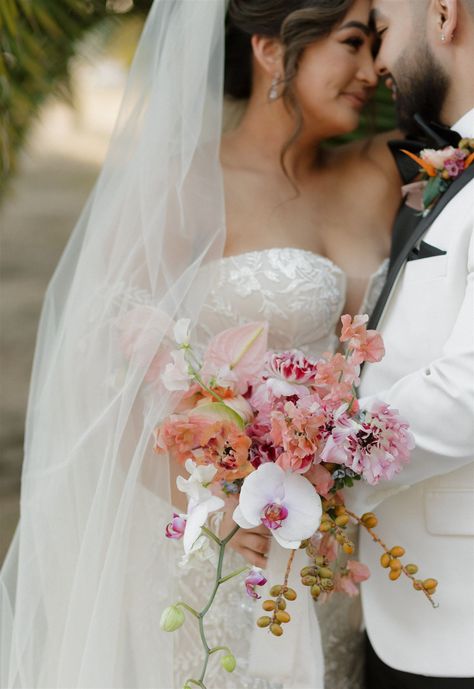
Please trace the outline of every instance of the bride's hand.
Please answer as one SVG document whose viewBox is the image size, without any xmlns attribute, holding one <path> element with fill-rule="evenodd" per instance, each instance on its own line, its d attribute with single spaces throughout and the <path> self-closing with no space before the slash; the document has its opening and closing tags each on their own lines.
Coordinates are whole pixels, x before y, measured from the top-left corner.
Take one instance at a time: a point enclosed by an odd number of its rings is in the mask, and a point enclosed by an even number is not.
<svg viewBox="0 0 474 689">
<path fill-rule="evenodd" d="M 229 543 L 234 550 L 244 557 L 247 562 L 261 568 L 265 568 L 267 564 L 266 556 L 270 550 L 271 534 L 267 528 L 262 525 L 251 529 L 239 529 Z M 220 529 L 220 538 L 224 538 L 235 527 L 235 523 L 232 518 L 233 511 L 238 504 L 238 498 L 234 496 L 225 497 L 226 506 L 223 520 Z"/>
</svg>

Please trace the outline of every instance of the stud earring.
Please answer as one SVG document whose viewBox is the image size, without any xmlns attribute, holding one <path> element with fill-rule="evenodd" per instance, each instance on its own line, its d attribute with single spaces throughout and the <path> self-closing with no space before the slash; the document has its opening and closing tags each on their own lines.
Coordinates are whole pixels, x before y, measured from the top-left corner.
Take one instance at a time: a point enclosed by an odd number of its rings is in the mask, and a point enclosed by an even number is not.
<svg viewBox="0 0 474 689">
<path fill-rule="evenodd" d="M 280 75 L 276 73 L 273 77 L 270 88 L 268 92 L 268 100 L 272 102 L 278 99 L 279 95 L 277 87 L 279 83 L 280 79 Z"/>
</svg>

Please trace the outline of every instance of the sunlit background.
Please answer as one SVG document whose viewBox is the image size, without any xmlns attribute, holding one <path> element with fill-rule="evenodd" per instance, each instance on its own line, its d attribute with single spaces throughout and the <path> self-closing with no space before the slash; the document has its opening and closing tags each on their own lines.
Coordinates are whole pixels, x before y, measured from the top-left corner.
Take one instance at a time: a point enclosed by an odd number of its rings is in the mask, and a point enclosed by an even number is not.
<svg viewBox="0 0 474 689">
<path fill-rule="evenodd" d="M 14 150 L 15 169 L 4 175 L 4 186 L 0 204 L 0 556 L 1 564 L 13 535 L 19 514 L 20 477 L 23 448 L 24 421 L 37 326 L 45 289 L 95 180 L 105 155 L 122 95 L 128 67 L 143 21 L 136 17 L 123 17 L 93 29 L 78 43 L 76 55 L 70 62 L 70 80 L 67 90 L 46 98 L 28 129 L 25 140 L 19 151 Z"/>
</svg>

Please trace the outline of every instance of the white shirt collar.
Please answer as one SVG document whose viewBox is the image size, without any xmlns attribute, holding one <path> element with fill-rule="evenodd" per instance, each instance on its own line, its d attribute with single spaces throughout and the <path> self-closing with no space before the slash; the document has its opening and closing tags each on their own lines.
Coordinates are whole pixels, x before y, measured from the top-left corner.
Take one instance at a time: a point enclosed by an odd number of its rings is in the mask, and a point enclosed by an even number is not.
<svg viewBox="0 0 474 689">
<path fill-rule="evenodd" d="M 474 108 L 465 113 L 452 127 L 452 129 L 459 133 L 463 137 L 469 138 L 474 136 Z"/>
</svg>

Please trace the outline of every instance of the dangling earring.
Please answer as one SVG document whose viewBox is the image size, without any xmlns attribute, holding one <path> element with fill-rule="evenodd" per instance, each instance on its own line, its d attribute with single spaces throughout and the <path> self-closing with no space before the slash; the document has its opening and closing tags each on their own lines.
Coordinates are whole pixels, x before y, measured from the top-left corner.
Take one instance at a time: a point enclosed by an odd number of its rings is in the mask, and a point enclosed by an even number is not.
<svg viewBox="0 0 474 689">
<path fill-rule="evenodd" d="M 272 102 L 278 99 L 279 95 L 277 87 L 279 83 L 280 79 L 280 75 L 276 73 L 273 77 L 270 88 L 268 92 L 268 99 L 271 103 Z"/>
<path fill-rule="evenodd" d="M 446 41 L 446 34 L 445 36 L 444 31 L 441 35 L 441 41 L 444 42 Z"/>
</svg>

